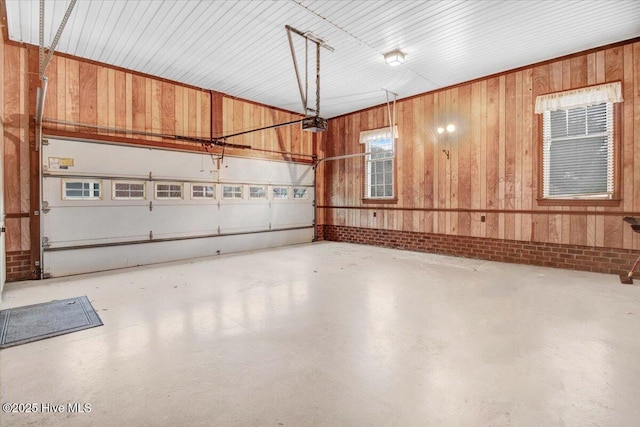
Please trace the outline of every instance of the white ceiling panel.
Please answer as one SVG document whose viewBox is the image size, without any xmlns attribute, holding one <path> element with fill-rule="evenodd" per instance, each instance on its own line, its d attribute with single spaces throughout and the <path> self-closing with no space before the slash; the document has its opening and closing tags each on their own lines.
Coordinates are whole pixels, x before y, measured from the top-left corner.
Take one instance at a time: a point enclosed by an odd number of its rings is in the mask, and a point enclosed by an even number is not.
<svg viewBox="0 0 640 427">
<path fill-rule="evenodd" d="M 640 36 L 640 1 L 636 0 L 494 0 L 400 1 L 263 0 L 246 1 L 173 0 L 78 0 L 56 50 L 63 52 L 302 113 L 301 103 L 284 25 L 317 35 L 336 50 L 321 52 L 321 115 L 328 118 L 385 102 L 385 89 L 395 92 L 402 98 L 537 62 Z M 39 44 L 39 0 L 6 0 L 9 38 L 16 41 Z M 70 0 L 45 0 L 45 45 L 50 46 Z M 405 63 L 397 68 L 384 64 L 383 53 L 399 48 L 406 54 Z M 294 38 L 301 54 L 303 41 Z M 310 76 L 314 75 L 312 62 Z"/>
</svg>

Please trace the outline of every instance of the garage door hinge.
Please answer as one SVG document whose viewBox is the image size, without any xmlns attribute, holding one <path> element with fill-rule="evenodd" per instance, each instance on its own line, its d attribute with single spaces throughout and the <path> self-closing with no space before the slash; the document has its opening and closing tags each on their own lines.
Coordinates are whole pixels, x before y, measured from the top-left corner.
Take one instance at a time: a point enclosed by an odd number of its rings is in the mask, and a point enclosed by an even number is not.
<svg viewBox="0 0 640 427">
<path fill-rule="evenodd" d="M 42 204 L 42 213 L 46 214 L 47 213 L 50 211 L 49 204 L 47 201 L 43 201 Z"/>
<path fill-rule="evenodd" d="M 153 240 L 153 233 L 151 230 L 149 233 L 149 240 Z"/>
<path fill-rule="evenodd" d="M 149 203 L 149 211 L 152 211 L 153 209 L 153 205 L 151 200 Z"/>
<path fill-rule="evenodd" d="M 153 178 L 152 177 L 152 173 L 150 170 L 149 174 L 149 178 L 147 179 L 152 180 Z"/>
<path fill-rule="evenodd" d="M 43 137 L 41 144 L 44 146 L 48 146 L 49 144 L 49 143 L 48 139 L 44 139 Z"/>
<path fill-rule="evenodd" d="M 269 226 L 269 230 L 273 229 L 272 228 L 272 225 L 270 221 Z"/>
<path fill-rule="evenodd" d="M 222 227 L 218 226 L 217 229 L 218 234 L 222 233 L 221 232 L 221 228 Z"/>
<path fill-rule="evenodd" d="M 49 248 L 50 246 L 49 238 L 47 237 L 43 237 L 42 240 L 42 247 L 45 248 Z"/>
</svg>

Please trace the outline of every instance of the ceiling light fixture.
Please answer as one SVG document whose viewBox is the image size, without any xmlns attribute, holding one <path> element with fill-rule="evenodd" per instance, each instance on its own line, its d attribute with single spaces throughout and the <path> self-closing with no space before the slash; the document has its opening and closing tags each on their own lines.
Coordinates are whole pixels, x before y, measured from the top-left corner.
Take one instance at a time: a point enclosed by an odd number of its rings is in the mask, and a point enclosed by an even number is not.
<svg viewBox="0 0 640 427">
<path fill-rule="evenodd" d="M 392 66 L 396 66 L 401 65 L 404 61 L 404 54 L 399 50 L 395 50 L 384 54 L 385 61 L 388 65 Z"/>
</svg>

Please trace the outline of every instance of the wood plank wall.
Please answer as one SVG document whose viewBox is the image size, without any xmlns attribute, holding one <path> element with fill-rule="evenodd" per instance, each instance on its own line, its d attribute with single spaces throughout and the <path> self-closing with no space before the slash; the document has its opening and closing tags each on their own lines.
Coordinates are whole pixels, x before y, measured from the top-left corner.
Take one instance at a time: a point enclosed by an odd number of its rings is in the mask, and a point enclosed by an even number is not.
<svg viewBox="0 0 640 427">
<path fill-rule="evenodd" d="M 188 141 L 139 134 L 135 132 L 175 135 L 208 139 L 300 119 L 301 115 L 206 90 L 186 86 L 66 56 L 55 56 L 47 70 L 49 84 L 45 108 L 45 119 L 50 119 L 134 131 L 125 133 L 49 123 L 45 123 L 46 130 L 50 133 L 66 134 L 71 133 L 93 134 L 103 138 L 117 139 L 122 137 L 154 143 L 168 143 L 181 146 L 186 149 L 200 150 L 201 146 Z M 311 135 L 301 131 L 300 124 L 231 138 L 228 143 L 251 146 L 252 150 L 229 149 L 227 153 L 241 156 L 280 159 L 284 157 L 278 152 L 297 153 L 309 160 L 312 153 Z M 218 108 L 212 114 L 212 105 Z"/>
<path fill-rule="evenodd" d="M 319 224 L 385 229 L 539 242 L 631 249 L 640 249 L 640 236 L 622 221 L 623 215 L 640 215 L 640 43 L 629 43 L 571 56 L 399 101 L 397 120 L 399 132 L 396 154 L 396 180 L 397 204 L 363 204 L 363 158 L 347 159 L 324 164 L 319 171 L 323 187 L 319 197 Z M 543 206 L 538 204 L 541 128 L 540 117 L 532 112 L 536 95 L 613 81 L 622 81 L 624 101 L 618 111 L 620 190 L 621 206 Z M 320 157 L 364 152 L 358 141 L 359 131 L 388 126 L 386 107 L 377 107 L 330 120 L 328 133 L 322 137 Z M 436 129 L 449 123 L 457 125 L 456 133 L 439 135 Z M 442 150 L 450 150 L 449 160 Z"/>
<path fill-rule="evenodd" d="M 254 129 L 293 121 L 302 119 L 301 115 L 231 97 L 225 96 L 222 101 L 222 110 L 224 114 L 222 122 L 222 135 L 229 135 Z M 247 145 L 257 148 L 274 152 L 283 152 L 292 153 L 310 160 L 313 153 L 312 133 L 301 131 L 301 125 L 297 123 L 273 129 L 243 135 L 229 139 L 228 142 L 235 144 Z"/>
<path fill-rule="evenodd" d="M 29 221 L 30 205 L 30 151 L 28 137 L 29 121 L 27 95 L 28 91 L 28 83 L 26 50 L 10 45 L 4 45 L 2 58 L 4 71 L 2 75 L 3 95 L 2 119 L 3 123 L 4 165 L 4 192 L 6 220 L 6 252 L 26 251 L 30 250 L 30 225 Z"/>
<path fill-rule="evenodd" d="M 44 126 L 48 131 L 55 130 L 93 134 L 100 136 L 121 137 L 154 142 L 168 142 L 189 147 L 195 144 L 186 141 L 133 133 L 141 132 L 203 138 L 210 138 L 210 92 L 171 83 L 149 77 L 64 56 L 54 56 L 47 69 L 47 76 L 49 80 L 44 115 L 45 119 L 79 123 L 107 128 L 116 128 L 135 132 L 118 132 L 65 125 L 58 125 L 45 122 Z M 29 53 L 38 54 L 33 48 Z"/>
<path fill-rule="evenodd" d="M 207 139 L 293 120 L 300 119 L 300 115 L 203 89 L 193 87 L 65 55 L 54 55 L 46 73 L 49 81 L 44 113 L 44 130 L 46 134 L 203 151 L 202 145 L 182 139 L 137 134 L 136 132 L 175 135 Z M 37 260 L 38 220 L 32 213 L 38 209 L 37 200 L 38 155 L 34 150 L 34 128 L 32 124 L 35 108 L 35 90 L 38 84 L 38 47 L 4 41 L 0 53 L 0 59 L 4 68 L 0 78 L 4 93 L 0 112 L 3 124 L 5 195 L 5 207 L 7 215 L 6 251 L 22 257 L 31 253 L 31 268 Z M 226 154 L 270 159 L 311 161 L 314 147 L 312 134 L 302 131 L 300 125 L 290 126 L 229 139 L 229 143 L 249 145 L 252 149 L 227 149 Z M 81 123 L 88 126 L 73 126 L 48 122 L 46 120 Z M 35 270 L 31 269 L 28 276 L 12 275 L 13 280 L 32 278 Z M 210 152 L 221 153 L 220 147 L 213 147 Z M 125 132 L 107 130 L 107 128 L 121 129 Z"/>
</svg>

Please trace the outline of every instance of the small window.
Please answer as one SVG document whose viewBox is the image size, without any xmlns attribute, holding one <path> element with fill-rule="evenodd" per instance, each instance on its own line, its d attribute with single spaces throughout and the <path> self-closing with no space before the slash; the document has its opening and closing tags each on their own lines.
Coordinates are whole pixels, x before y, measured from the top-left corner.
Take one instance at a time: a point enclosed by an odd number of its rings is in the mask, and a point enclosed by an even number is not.
<svg viewBox="0 0 640 427">
<path fill-rule="evenodd" d="M 144 182 L 129 182 L 115 181 L 112 185 L 112 198 L 116 200 L 144 200 L 146 196 L 145 191 L 146 186 Z"/>
<path fill-rule="evenodd" d="M 224 185 L 223 188 L 223 198 L 226 199 L 242 199 L 243 197 L 242 190 L 242 186 L 240 185 Z"/>
<path fill-rule="evenodd" d="M 286 187 L 273 187 L 272 191 L 272 195 L 273 199 L 287 199 L 288 197 L 288 188 Z"/>
<path fill-rule="evenodd" d="M 365 156 L 365 186 L 364 197 L 375 199 L 392 199 L 394 196 L 394 138 L 389 128 L 383 128 L 374 130 L 361 132 L 360 137 L 360 142 L 365 145 L 365 152 L 370 153 Z"/>
<path fill-rule="evenodd" d="M 251 199 L 265 199 L 267 194 L 266 191 L 266 187 L 264 186 L 250 186 L 250 190 L 249 197 Z"/>
<path fill-rule="evenodd" d="M 296 187 L 292 190 L 294 190 L 293 195 L 294 199 L 307 199 L 309 196 L 308 188 L 304 187 Z"/>
<path fill-rule="evenodd" d="M 192 199 L 204 199 L 215 198 L 215 186 L 212 184 L 192 184 L 191 188 L 192 190 Z"/>
<path fill-rule="evenodd" d="M 91 180 L 64 180 L 64 194 L 63 199 L 70 200 L 95 200 L 101 198 L 101 181 Z"/>
<path fill-rule="evenodd" d="M 156 183 L 156 199 L 182 199 L 183 195 L 183 187 L 181 183 Z"/>
</svg>

